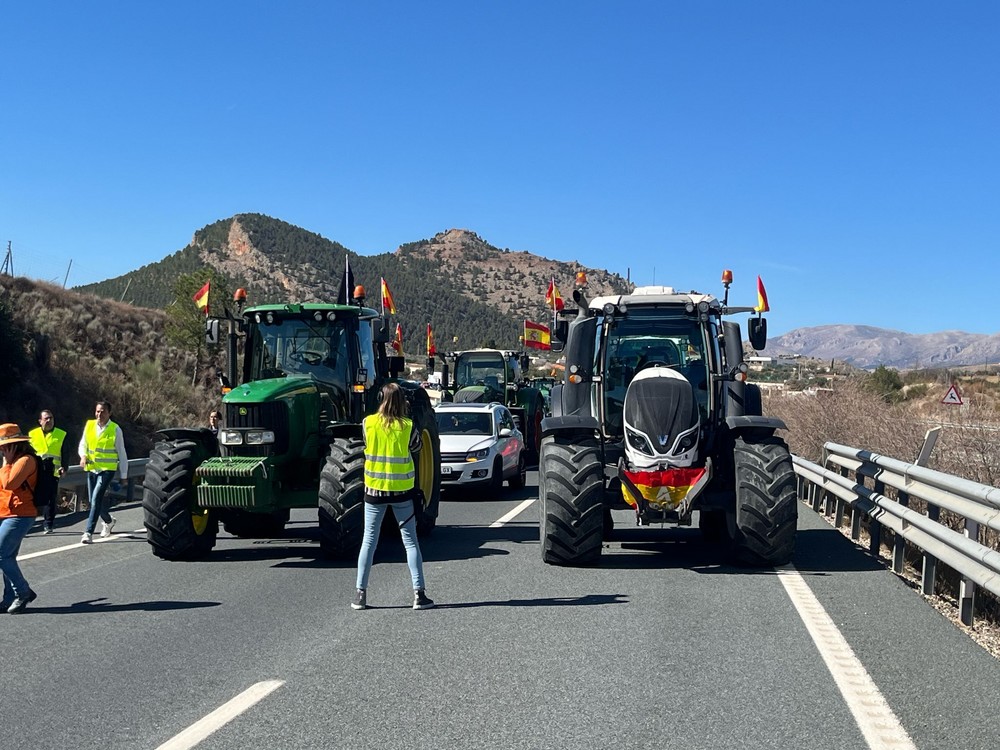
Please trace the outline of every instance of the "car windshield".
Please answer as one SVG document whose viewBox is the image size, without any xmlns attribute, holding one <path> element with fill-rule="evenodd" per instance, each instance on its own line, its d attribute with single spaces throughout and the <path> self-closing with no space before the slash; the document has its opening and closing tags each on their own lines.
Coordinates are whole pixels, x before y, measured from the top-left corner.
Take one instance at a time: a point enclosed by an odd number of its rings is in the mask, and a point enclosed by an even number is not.
<svg viewBox="0 0 1000 750">
<path fill-rule="evenodd" d="M 477 413 L 441 411 L 437 413 L 438 430 L 441 435 L 450 434 L 480 435 L 487 436 L 493 434 L 492 426 L 493 422 L 491 413 Z"/>
</svg>

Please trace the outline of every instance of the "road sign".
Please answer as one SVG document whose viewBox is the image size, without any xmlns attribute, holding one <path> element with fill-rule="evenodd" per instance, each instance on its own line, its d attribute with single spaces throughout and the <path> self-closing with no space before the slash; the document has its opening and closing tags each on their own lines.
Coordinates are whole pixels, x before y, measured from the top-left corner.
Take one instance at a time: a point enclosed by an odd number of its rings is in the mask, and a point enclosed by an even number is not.
<svg viewBox="0 0 1000 750">
<path fill-rule="evenodd" d="M 942 404 L 953 405 L 962 405 L 963 401 L 955 385 L 952 384 L 941 402 Z"/>
</svg>

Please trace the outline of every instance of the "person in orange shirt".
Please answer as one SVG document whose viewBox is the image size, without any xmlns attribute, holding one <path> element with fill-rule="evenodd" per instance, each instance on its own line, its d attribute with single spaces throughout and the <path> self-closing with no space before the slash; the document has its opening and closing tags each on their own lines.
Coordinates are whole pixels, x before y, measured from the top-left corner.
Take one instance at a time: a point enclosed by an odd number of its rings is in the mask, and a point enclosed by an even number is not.
<svg viewBox="0 0 1000 750">
<path fill-rule="evenodd" d="M 8 423 L 0 425 L 0 452 L 4 461 L 0 469 L 0 567 L 2 571 L 4 586 L 3 598 L 0 602 L 0 610 L 12 614 L 23 612 L 27 605 L 38 598 L 24 577 L 17 563 L 17 557 L 22 540 L 34 523 L 37 513 L 33 500 L 34 490 L 37 485 L 37 463 L 27 435 L 22 434 L 17 424 Z"/>
</svg>

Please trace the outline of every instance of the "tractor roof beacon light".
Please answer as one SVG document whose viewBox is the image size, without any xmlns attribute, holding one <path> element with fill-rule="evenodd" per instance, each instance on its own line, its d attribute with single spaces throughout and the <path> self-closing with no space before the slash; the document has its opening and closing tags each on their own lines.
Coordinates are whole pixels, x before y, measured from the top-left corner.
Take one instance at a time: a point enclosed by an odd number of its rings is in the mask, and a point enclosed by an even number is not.
<svg viewBox="0 0 1000 750">
<path fill-rule="evenodd" d="M 357 285 L 354 290 L 353 294 L 353 298 L 355 302 L 359 307 L 364 305 L 363 304 L 366 296 L 364 287 L 361 285 Z"/>
<path fill-rule="evenodd" d="M 582 288 L 587 286 L 588 282 L 586 272 L 582 271 L 576 272 L 575 283 L 576 286 Z"/>
<path fill-rule="evenodd" d="M 247 296 L 247 291 L 241 287 L 236 289 L 233 295 L 233 300 L 237 307 L 238 311 L 241 311 L 246 302 Z"/>
<path fill-rule="evenodd" d="M 733 281 L 733 272 L 729 269 L 724 269 L 721 279 L 724 286 L 725 291 L 723 303 L 723 306 L 728 306 L 728 300 L 729 288 Z"/>
</svg>

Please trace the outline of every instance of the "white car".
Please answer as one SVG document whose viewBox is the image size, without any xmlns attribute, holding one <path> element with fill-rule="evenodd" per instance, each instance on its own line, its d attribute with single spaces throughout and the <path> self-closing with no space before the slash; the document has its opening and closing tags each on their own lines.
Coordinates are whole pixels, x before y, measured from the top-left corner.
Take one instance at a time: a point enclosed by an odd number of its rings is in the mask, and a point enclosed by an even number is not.
<svg viewBox="0 0 1000 750">
<path fill-rule="evenodd" d="M 511 489 L 520 489 L 525 485 L 526 472 L 524 439 L 508 409 L 500 403 L 457 403 L 445 402 L 434 406 L 440 438 L 442 487 L 461 487 L 484 486 L 489 488 L 491 495 L 498 496 L 506 479 Z"/>
</svg>

